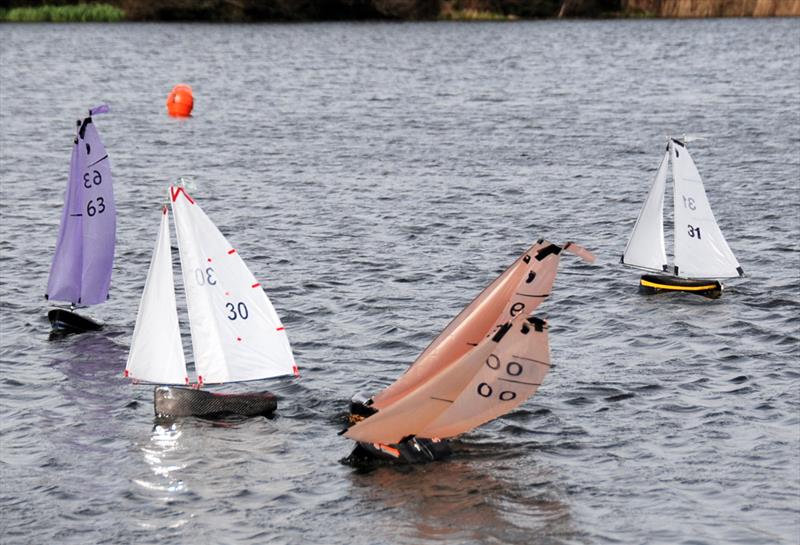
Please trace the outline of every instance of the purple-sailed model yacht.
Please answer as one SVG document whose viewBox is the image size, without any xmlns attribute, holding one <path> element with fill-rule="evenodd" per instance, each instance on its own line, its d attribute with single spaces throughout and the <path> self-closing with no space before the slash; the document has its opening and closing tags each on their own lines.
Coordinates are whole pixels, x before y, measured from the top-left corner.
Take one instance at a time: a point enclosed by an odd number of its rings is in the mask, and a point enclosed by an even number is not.
<svg viewBox="0 0 800 545">
<path fill-rule="evenodd" d="M 92 116 L 109 112 L 108 105 L 102 105 L 89 110 L 89 116 L 77 122 L 77 130 L 72 151 L 69 176 L 59 233 L 45 297 L 50 301 L 69 302 L 70 308 L 54 308 L 47 313 L 54 332 L 65 333 L 74 333 L 100 329 L 102 324 L 74 312 L 76 307 L 100 304 L 108 299 L 115 249 L 116 227 L 116 212 L 113 194 L 113 186 L 108 155 L 92 120 Z"/>
</svg>

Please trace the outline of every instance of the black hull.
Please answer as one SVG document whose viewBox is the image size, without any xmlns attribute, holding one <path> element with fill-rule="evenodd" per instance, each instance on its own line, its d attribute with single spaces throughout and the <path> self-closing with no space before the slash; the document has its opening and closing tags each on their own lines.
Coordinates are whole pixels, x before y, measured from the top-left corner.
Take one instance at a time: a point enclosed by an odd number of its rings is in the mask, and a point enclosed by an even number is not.
<svg viewBox="0 0 800 545">
<path fill-rule="evenodd" d="M 96 331 L 102 329 L 103 325 L 91 319 L 80 315 L 70 310 L 56 308 L 48 311 L 48 318 L 52 327 L 52 333 L 59 334 L 81 333 L 91 331 Z"/>
<path fill-rule="evenodd" d="M 649 275 L 643 275 L 640 280 L 639 289 L 640 293 L 648 295 L 667 292 L 680 292 L 691 293 L 713 299 L 719 298 L 722 294 L 723 288 L 722 284 L 718 281 L 714 280 L 694 280 L 678 278 L 673 276 Z"/>
<path fill-rule="evenodd" d="M 452 451 L 448 440 L 421 438 L 412 436 L 404 439 L 398 443 L 389 445 L 374 443 L 366 443 L 358 442 L 351 454 L 342 461 L 347 464 L 356 467 L 367 467 L 382 463 L 416 464 L 442 460 L 451 455 Z M 351 399 L 349 421 L 351 425 L 377 412 L 371 405 L 371 400 L 362 394 L 358 394 Z"/>
<path fill-rule="evenodd" d="M 154 389 L 154 408 L 156 416 L 162 418 L 195 416 L 210 419 L 223 418 L 233 416 L 247 417 L 266 416 L 272 415 L 277 407 L 277 396 L 267 391 L 237 394 L 218 394 L 196 389 L 179 387 L 159 386 Z"/>
<path fill-rule="evenodd" d="M 411 437 L 396 444 L 387 445 L 374 443 L 363 443 L 359 442 L 351 453 L 343 462 L 354 467 L 367 467 L 383 463 L 412 464 L 426 463 L 445 459 L 453 453 L 448 440 L 439 440 Z"/>
</svg>

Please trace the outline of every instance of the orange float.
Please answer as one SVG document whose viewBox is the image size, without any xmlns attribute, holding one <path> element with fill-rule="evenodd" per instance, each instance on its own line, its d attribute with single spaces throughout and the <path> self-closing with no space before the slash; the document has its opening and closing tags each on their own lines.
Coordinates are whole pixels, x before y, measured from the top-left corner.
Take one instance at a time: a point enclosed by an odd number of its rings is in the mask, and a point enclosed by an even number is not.
<svg viewBox="0 0 800 545">
<path fill-rule="evenodd" d="M 184 84 L 177 84 L 168 95 L 166 104 L 169 115 L 176 117 L 186 117 L 190 116 L 193 108 L 193 96 L 191 86 Z"/>
</svg>

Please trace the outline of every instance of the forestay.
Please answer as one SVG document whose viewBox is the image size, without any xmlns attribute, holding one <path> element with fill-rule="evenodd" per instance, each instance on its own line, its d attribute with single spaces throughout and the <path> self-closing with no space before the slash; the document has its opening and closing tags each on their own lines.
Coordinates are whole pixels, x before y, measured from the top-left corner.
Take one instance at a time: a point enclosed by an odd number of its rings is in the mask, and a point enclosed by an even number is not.
<svg viewBox="0 0 800 545">
<path fill-rule="evenodd" d="M 125 376 L 141 381 L 163 384 L 179 384 L 188 383 L 184 352 L 182 346 L 176 304 L 169 231 L 168 208 L 164 206 L 158 236 L 140 304 L 125 372 Z"/>
<path fill-rule="evenodd" d="M 183 187 L 170 187 L 170 193 L 175 220 L 192 338 L 195 365 L 200 383 L 217 383 L 252 380 L 297 373 L 289 342 L 282 324 L 260 284 L 254 277 L 235 250 Z"/>
<path fill-rule="evenodd" d="M 700 175 L 686 147 L 676 140 L 671 140 L 670 146 L 673 169 L 675 225 L 675 243 L 674 256 L 677 275 L 686 278 L 726 278 L 742 276 L 743 272 L 723 236 L 712 213 Z"/>
<path fill-rule="evenodd" d="M 622 264 L 653 271 L 663 272 L 667 266 L 667 261 L 664 238 L 663 215 L 664 196 L 669 163 L 669 149 L 664 155 L 646 200 L 642 207 L 622 258 Z"/>
<path fill-rule="evenodd" d="M 110 165 L 106 150 L 90 116 L 79 122 L 78 131 L 74 142 L 70 165 L 70 172 L 58 240 L 49 278 L 47 294 L 48 299 L 86 305 L 98 304 L 108 299 L 115 249 L 116 214 Z M 92 115 L 109 111 L 106 105 L 90 110 Z"/>
</svg>

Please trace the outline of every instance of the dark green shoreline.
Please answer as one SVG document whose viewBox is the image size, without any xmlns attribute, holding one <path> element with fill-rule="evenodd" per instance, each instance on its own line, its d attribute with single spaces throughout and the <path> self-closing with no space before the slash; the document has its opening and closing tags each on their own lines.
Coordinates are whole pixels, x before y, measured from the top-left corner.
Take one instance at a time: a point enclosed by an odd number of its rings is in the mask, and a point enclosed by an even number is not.
<svg viewBox="0 0 800 545">
<path fill-rule="evenodd" d="M 614 18 L 764 16 L 800 16 L 800 1 L 788 4 L 779 0 L 762 0 L 758 13 L 749 0 L 697 0 L 692 6 L 693 11 L 680 11 L 673 0 L 301 0 L 108 0 L 104 3 L 87 3 L 71 0 L 12 0 L 4 2 L 7 7 L 0 9 L 0 22 L 65 22 L 176 21 L 234 23 L 285 21 L 388 20 L 409 21 L 510 21 L 524 19 L 569 18 Z"/>
</svg>

